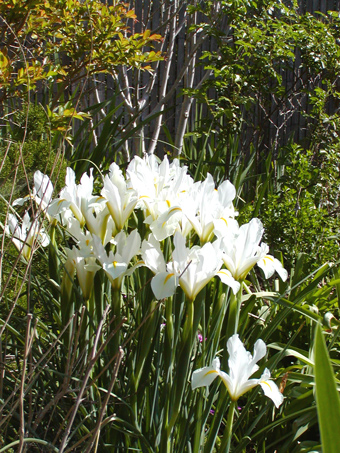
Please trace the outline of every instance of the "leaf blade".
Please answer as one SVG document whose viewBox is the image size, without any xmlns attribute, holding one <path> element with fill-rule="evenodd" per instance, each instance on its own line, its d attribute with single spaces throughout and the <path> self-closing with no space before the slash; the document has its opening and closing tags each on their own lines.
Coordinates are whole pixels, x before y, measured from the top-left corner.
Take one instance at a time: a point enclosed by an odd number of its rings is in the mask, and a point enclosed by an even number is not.
<svg viewBox="0 0 340 453">
<path fill-rule="evenodd" d="M 340 430 L 340 402 L 338 393 L 336 387 L 336 383 L 326 345 L 322 335 L 321 327 L 318 325 L 316 330 L 315 341 L 315 373 L 316 395 L 317 408 L 319 424 L 323 449 L 324 453 L 336 453 L 340 451 L 340 438 L 338 434 Z"/>
</svg>

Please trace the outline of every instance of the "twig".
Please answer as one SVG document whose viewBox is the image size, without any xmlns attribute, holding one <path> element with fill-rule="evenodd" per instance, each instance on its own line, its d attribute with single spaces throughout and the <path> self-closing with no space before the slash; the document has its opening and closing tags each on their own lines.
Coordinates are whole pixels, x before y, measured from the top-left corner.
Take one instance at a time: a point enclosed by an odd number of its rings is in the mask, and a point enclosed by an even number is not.
<svg viewBox="0 0 340 453">
<path fill-rule="evenodd" d="M 70 418 L 67 425 L 61 444 L 59 448 L 59 453 L 63 453 L 67 445 L 69 435 L 76 416 L 78 410 L 82 400 L 84 392 L 85 392 L 87 385 L 89 379 L 93 368 L 97 361 L 100 354 L 105 346 L 106 346 L 107 342 L 99 348 L 99 350 L 96 354 L 96 350 L 101 333 L 104 324 L 104 320 L 110 307 L 106 307 L 105 311 L 98 327 L 93 347 L 91 352 L 90 359 L 83 381 L 82 385 L 80 390 Z M 120 328 L 122 323 L 116 327 Z M 111 333 L 115 334 L 115 331 Z"/>
<path fill-rule="evenodd" d="M 116 380 L 118 372 L 122 359 L 124 355 L 123 348 L 119 347 L 118 355 L 116 360 L 112 378 L 109 385 L 104 401 L 103 401 L 97 424 L 95 430 L 94 434 L 87 449 L 86 449 L 85 453 L 91 453 L 93 444 L 95 443 L 94 453 L 97 453 L 100 431 L 100 430 L 105 413 L 107 409 L 108 402 L 110 398 L 112 390 Z"/>
<path fill-rule="evenodd" d="M 26 335 L 24 355 L 22 368 L 22 372 L 20 390 L 20 395 L 19 399 L 20 405 L 20 428 L 19 432 L 20 438 L 20 442 L 18 450 L 18 453 L 22 453 L 24 446 L 25 429 L 24 412 L 24 393 L 25 393 L 24 389 L 26 370 L 27 363 L 27 359 L 32 342 L 30 340 L 30 335 L 31 323 L 33 316 L 30 312 L 27 315 L 27 320 Z"/>
</svg>

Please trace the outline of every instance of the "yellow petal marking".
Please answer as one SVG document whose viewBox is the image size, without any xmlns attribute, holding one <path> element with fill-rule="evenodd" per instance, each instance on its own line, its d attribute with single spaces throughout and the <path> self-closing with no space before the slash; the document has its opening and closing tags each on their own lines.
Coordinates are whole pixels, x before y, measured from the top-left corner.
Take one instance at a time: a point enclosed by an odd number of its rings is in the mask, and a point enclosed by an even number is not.
<svg viewBox="0 0 340 453">
<path fill-rule="evenodd" d="M 223 274 L 229 277 L 230 277 L 232 276 L 230 271 L 228 270 L 223 269 L 219 271 L 218 270 L 218 274 Z"/>
<path fill-rule="evenodd" d="M 182 209 L 178 207 L 176 207 L 172 208 L 169 212 L 169 214 L 170 214 L 175 211 L 182 211 Z"/>
<path fill-rule="evenodd" d="M 175 207 L 171 209 L 168 214 L 168 219 L 163 222 L 162 225 L 162 227 L 163 229 L 166 223 L 169 219 L 172 213 L 176 211 L 182 211 L 182 209 L 178 207 Z"/>
<path fill-rule="evenodd" d="M 274 262 L 274 259 L 270 256 L 266 255 L 264 259 L 264 261 L 267 259 L 273 262 Z"/>
<path fill-rule="evenodd" d="M 210 374 L 217 373 L 215 374 L 220 374 L 215 370 L 211 370 L 209 371 L 206 373 L 205 373 L 204 377 L 205 377 Z"/>
<path fill-rule="evenodd" d="M 165 279 L 164 282 L 164 286 L 166 284 L 169 279 L 173 276 L 174 276 L 174 273 L 170 273 L 172 274 L 168 274 Z"/>
<path fill-rule="evenodd" d="M 262 381 L 259 383 L 264 384 L 266 384 L 271 390 L 271 388 L 270 384 L 266 381 Z"/>
</svg>

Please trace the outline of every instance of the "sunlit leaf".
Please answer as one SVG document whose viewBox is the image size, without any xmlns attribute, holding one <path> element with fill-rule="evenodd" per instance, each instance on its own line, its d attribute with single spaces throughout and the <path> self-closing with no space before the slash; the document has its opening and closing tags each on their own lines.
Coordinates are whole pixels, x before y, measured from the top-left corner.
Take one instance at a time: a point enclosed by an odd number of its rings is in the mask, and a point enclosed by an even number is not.
<svg viewBox="0 0 340 453">
<path fill-rule="evenodd" d="M 338 393 L 336 387 L 336 383 L 326 345 L 322 333 L 320 325 L 318 325 L 316 330 L 315 343 L 315 374 L 316 394 L 317 408 L 323 451 L 326 453 L 338 453 L 340 450 L 340 439 L 339 435 L 340 429 L 340 402 Z"/>
</svg>

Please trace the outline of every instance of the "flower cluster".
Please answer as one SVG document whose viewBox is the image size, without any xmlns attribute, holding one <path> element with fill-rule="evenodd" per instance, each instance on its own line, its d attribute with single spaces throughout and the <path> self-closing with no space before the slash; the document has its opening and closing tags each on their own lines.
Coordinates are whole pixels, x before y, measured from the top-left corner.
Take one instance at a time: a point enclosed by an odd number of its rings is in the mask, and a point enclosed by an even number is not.
<svg viewBox="0 0 340 453">
<path fill-rule="evenodd" d="M 287 277 L 287 273 L 280 262 L 268 254 L 268 246 L 261 242 L 263 227 L 259 219 L 253 219 L 247 224 L 239 226 L 233 204 L 236 194 L 235 188 L 229 181 L 225 181 L 216 188 L 212 176 L 208 174 L 205 180 L 195 183 L 185 166 L 181 167 L 177 159 L 170 163 L 166 157 L 161 162 L 154 155 L 143 159 L 136 157 L 129 164 L 125 176 L 117 164 L 112 163 L 108 174 L 104 177 L 100 193 L 95 194 L 93 170 L 83 175 L 77 185 L 74 171 L 68 167 L 64 187 L 56 198 L 52 199 L 53 187 L 48 177 L 36 171 L 34 181 L 35 185 L 32 196 L 47 219 L 59 222 L 76 244 L 67 251 L 67 269 L 73 266 L 85 299 L 90 297 L 95 273 L 102 267 L 114 289 L 119 289 L 125 276 L 131 274 L 137 266 L 146 266 L 155 274 L 151 284 L 156 298 L 160 299 L 172 296 L 179 285 L 189 299 L 193 300 L 209 281 L 217 275 L 236 294 L 240 288 L 240 284 L 255 264 L 262 269 L 266 278 L 271 277 L 276 270 L 284 281 Z M 21 249 L 23 245 L 29 247 L 33 239 L 40 237 L 41 245 L 46 245 L 47 239 L 39 224 L 27 230 L 29 219 L 26 213 L 20 229 L 13 215 L 9 220 L 8 234 L 12 234 L 14 244 Z M 129 219 L 135 210 L 143 210 L 144 221 L 148 228 L 148 236 L 142 240 L 137 230 L 128 230 Z M 172 253 L 169 261 L 163 254 L 162 242 L 171 237 Z M 23 204 L 26 199 L 20 199 L 15 203 Z M 200 244 L 189 247 L 194 243 Z"/>
</svg>

